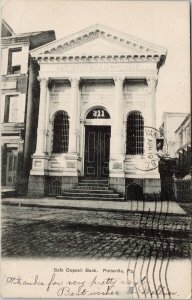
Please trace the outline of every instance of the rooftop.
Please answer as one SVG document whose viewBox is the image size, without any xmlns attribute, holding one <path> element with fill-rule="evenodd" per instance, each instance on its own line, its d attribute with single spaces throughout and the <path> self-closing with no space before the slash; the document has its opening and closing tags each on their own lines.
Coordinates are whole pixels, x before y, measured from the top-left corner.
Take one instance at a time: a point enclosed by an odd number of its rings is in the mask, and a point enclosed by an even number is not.
<svg viewBox="0 0 192 300">
<path fill-rule="evenodd" d="M 189 113 L 185 118 L 183 121 L 175 131 L 175 133 L 184 125 L 191 116 L 191 113 Z"/>
</svg>

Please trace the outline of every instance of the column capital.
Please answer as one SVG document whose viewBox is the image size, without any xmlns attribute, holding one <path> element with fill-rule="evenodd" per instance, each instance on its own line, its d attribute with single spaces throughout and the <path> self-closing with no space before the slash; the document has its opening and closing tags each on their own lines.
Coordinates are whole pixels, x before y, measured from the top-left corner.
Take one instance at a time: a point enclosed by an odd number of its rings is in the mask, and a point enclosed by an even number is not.
<svg viewBox="0 0 192 300">
<path fill-rule="evenodd" d="M 119 84 L 123 85 L 125 77 L 123 76 L 117 76 L 113 77 L 113 78 L 115 85 Z"/>
<path fill-rule="evenodd" d="M 153 76 L 149 77 L 146 78 L 146 79 L 148 87 L 151 89 L 156 89 L 156 88 L 158 81 L 157 77 Z"/>
<path fill-rule="evenodd" d="M 80 77 L 71 77 L 73 78 L 69 78 L 70 84 L 71 82 L 71 87 L 74 88 L 78 87 L 80 79 Z"/>
<path fill-rule="evenodd" d="M 40 83 L 41 86 L 43 87 L 47 87 L 48 85 L 49 79 L 47 78 L 39 77 L 37 78 Z"/>
</svg>

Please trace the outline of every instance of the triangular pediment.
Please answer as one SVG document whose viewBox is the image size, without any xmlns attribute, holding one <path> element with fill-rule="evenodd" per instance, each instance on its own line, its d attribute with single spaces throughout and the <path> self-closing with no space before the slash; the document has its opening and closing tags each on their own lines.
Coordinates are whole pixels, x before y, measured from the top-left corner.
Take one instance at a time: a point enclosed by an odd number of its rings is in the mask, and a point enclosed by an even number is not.
<svg viewBox="0 0 192 300">
<path fill-rule="evenodd" d="M 81 56 L 86 55 L 84 56 L 95 55 L 125 55 L 123 54 L 130 55 L 142 54 L 142 51 L 137 50 L 126 47 L 126 49 L 124 46 L 113 43 L 110 41 L 104 40 L 100 38 L 96 38 L 95 40 L 89 41 L 82 44 L 76 47 L 69 49 L 64 49 L 59 52 L 56 50 L 55 52 L 58 54 Z"/>
<path fill-rule="evenodd" d="M 62 39 L 54 41 L 48 44 L 31 51 L 31 56 L 36 58 L 40 60 L 45 58 L 49 58 L 54 59 L 54 57 L 66 58 L 69 57 L 99 57 L 103 56 L 132 57 L 136 57 L 147 58 L 154 57 L 159 60 L 166 56 L 166 49 L 164 48 L 123 33 L 120 33 L 107 27 L 100 25 L 96 24 L 96 25 Z"/>
</svg>

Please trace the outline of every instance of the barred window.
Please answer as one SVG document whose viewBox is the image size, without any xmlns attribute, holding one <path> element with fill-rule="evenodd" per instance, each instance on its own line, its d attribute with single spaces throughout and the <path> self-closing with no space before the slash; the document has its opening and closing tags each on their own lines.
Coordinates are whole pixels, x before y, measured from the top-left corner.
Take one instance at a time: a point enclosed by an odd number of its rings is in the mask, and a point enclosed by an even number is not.
<svg viewBox="0 0 192 300">
<path fill-rule="evenodd" d="M 128 116 L 127 121 L 127 129 L 126 148 L 126 154 L 132 155 L 143 154 L 144 136 L 144 120 L 140 112 L 133 112 Z"/>
<path fill-rule="evenodd" d="M 69 136 L 69 118 L 67 112 L 63 111 L 61 111 L 56 114 L 54 121 L 53 141 L 53 153 L 64 153 L 68 152 Z"/>
</svg>

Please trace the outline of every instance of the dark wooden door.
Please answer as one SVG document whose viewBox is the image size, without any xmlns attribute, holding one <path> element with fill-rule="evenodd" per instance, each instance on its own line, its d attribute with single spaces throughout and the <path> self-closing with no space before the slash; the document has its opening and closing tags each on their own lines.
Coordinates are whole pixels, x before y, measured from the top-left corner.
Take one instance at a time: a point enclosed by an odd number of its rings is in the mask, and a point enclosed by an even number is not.
<svg viewBox="0 0 192 300">
<path fill-rule="evenodd" d="M 110 130 L 111 130 L 110 126 L 86 126 L 85 129 L 85 176 L 90 177 L 95 177 L 99 178 L 104 177 L 108 177 L 109 173 L 109 167 L 110 145 Z"/>
<path fill-rule="evenodd" d="M 12 152 L 7 154 L 7 162 L 6 179 L 6 185 L 10 186 L 14 186 L 16 181 L 16 177 L 17 163 L 17 155 L 16 151 L 12 151 Z"/>
</svg>

